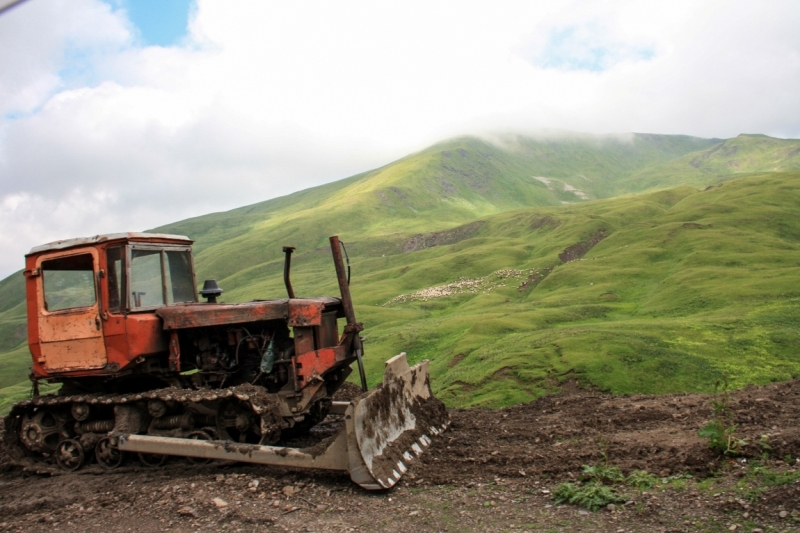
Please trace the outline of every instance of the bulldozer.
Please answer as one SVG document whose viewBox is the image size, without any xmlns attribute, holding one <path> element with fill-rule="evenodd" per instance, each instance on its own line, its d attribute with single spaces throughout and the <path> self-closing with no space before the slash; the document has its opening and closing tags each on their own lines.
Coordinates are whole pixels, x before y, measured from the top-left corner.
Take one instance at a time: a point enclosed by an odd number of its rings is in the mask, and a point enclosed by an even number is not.
<svg viewBox="0 0 800 533">
<path fill-rule="evenodd" d="M 25 257 L 28 339 L 32 360 L 32 397 L 14 405 L 4 421 L 4 444 L 20 464 L 54 465 L 71 472 L 93 462 L 109 470 L 135 459 L 147 466 L 160 466 L 169 455 L 196 461 L 222 460 L 347 472 L 355 483 L 368 490 L 390 489 L 449 423 L 445 407 L 431 392 L 427 360 L 410 367 L 404 352 L 387 360 L 382 382 L 369 392 L 363 365 L 362 323 L 357 322 L 349 288 L 350 267 L 345 248 L 336 235 L 329 239 L 340 295 L 336 297 L 297 298 L 290 280 L 292 247 L 284 247 L 284 280 L 288 298 L 232 303 L 217 302 L 223 291 L 214 280 L 206 280 L 199 291 L 193 263 L 192 240 L 184 236 L 149 233 L 124 233 L 58 241 L 33 248 Z M 306 434 L 331 414 L 345 427 L 309 447 L 290 447 L 291 436 Z M 348 401 L 333 400 L 353 370 L 357 365 L 362 392 Z M 40 395 L 39 382 L 61 384 L 56 394 Z"/>
</svg>

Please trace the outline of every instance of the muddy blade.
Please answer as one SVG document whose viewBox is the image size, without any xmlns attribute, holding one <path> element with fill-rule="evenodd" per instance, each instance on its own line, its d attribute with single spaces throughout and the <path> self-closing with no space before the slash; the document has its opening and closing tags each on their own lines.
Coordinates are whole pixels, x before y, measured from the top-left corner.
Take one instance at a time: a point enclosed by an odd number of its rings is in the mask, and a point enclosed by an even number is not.
<svg viewBox="0 0 800 533">
<path fill-rule="evenodd" d="M 383 381 L 376 389 L 367 393 L 355 403 L 354 413 L 356 441 L 364 464 L 374 480 L 383 488 L 390 488 L 402 477 L 411 462 L 422 454 L 435 436 L 447 429 L 449 420 L 444 404 L 433 396 L 430 386 L 427 359 L 410 368 L 404 352 L 387 361 Z"/>
</svg>

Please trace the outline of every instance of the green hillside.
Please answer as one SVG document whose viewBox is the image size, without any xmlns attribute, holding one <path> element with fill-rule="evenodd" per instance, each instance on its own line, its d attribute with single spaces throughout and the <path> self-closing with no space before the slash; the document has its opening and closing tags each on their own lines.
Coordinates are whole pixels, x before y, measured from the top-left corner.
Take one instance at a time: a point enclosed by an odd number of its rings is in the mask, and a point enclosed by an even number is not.
<svg viewBox="0 0 800 533">
<path fill-rule="evenodd" d="M 723 371 L 738 385 L 786 379 L 800 373 L 799 301 L 800 189 L 799 141 L 747 135 L 728 140 L 658 135 L 591 136 L 561 133 L 538 138 L 511 136 L 491 142 L 468 137 L 447 141 L 370 172 L 258 204 L 170 224 L 154 231 L 189 235 L 194 239 L 198 279 L 217 278 L 229 302 L 283 296 L 281 246 L 297 245 L 292 279 L 299 296 L 337 293 L 326 237 L 336 233 L 347 243 L 353 270 L 352 289 L 359 318 L 366 326 L 366 361 L 371 385 L 381 378 L 383 360 L 403 350 L 414 360 L 431 359 L 435 391 L 450 405 L 499 406 L 524 401 L 553 389 L 566 376 L 578 376 L 588 384 L 618 393 L 710 390 Z M 24 395 L 29 362 L 25 347 L 22 275 L 13 275 L 0 283 L 0 399 Z"/>
<path fill-rule="evenodd" d="M 358 268 L 370 272 L 354 292 L 364 305 L 356 310 L 369 325 L 367 349 L 385 354 L 402 348 L 417 358 L 431 358 L 437 393 L 451 405 L 499 406 L 528 400 L 547 391 L 567 376 L 576 376 L 596 387 L 618 393 L 656 393 L 708 390 L 725 371 L 735 386 L 787 379 L 800 375 L 800 225 L 800 172 L 741 179 L 701 192 L 686 187 L 623 199 L 599 201 L 568 208 L 524 210 L 488 218 L 479 236 L 453 245 L 415 252 L 393 262 L 394 268 L 377 269 L 378 259 Z M 463 276 L 476 281 L 460 284 L 477 292 L 454 288 L 452 296 L 429 297 Z M 371 358 L 373 376 L 379 374 L 379 358 Z M 437 284 L 440 290 L 419 292 Z M 393 292 L 407 298 L 386 297 Z"/>
<path fill-rule="evenodd" d="M 792 139 L 778 139 L 760 135 L 742 135 L 717 144 L 708 149 L 683 155 L 665 163 L 648 166 L 618 181 L 617 186 L 619 191 L 631 192 L 685 185 L 701 187 L 717 182 L 757 173 L 795 171 L 800 170 L 800 141 Z"/>
</svg>

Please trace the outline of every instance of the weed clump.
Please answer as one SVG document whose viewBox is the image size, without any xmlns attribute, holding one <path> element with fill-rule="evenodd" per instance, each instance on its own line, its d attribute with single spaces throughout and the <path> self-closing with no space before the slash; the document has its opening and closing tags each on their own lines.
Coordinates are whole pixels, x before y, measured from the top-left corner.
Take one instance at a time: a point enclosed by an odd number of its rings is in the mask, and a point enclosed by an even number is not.
<svg viewBox="0 0 800 533">
<path fill-rule="evenodd" d="M 597 510 L 610 504 L 625 503 L 628 498 L 624 495 L 617 492 L 614 486 L 624 484 L 638 488 L 649 488 L 655 485 L 656 477 L 644 471 L 633 471 L 627 478 L 618 466 L 603 465 L 582 465 L 581 482 L 575 483 L 566 482 L 559 485 L 554 491 L 552 496 L 556 503 L 567 503 L 584 507 L 592 511 Z"/>
<path fill-rule="evenodd" d="M 698 436 L 709 439 L 709 448 L 725 455 L 733 456 L 740 455 L 743 447 L 747 446 L 747 440 L 739 438 L 735 435 L 738 425 L 734 423 L 734 414 L 728 390 L 728 378 L 724 373 L 722 378 L 715 383 L 715 398 L 712 402 L 714 417 L 709 423 L 698 431 Z M 717 393 L 721 388 L 722 394 Z"/>
<path fill-rule="evenodd" d="M 558 503 L 567 503 L 584 507 L 591 511 L 595 511 L 610 504 L 624 503 L 627 498 L 615 492 L 613 488 L 601 484 L 597 481 L 581 485 L 568 482 L 560 484 L 553 492 L 553 499 Z"/>
<path fill-rule="evenodd" d="M 631 487 L 641 490 L 647 490 L 652 488 L 657 484 L 658 479 L 655 475 L 651 474 L 645 470 L 632 470 L 629 474 L 626 480 L 626 484 Z"/>
<path fill-rule="evenodd" d="M 625 477 L 621 470 L 617 466 L 597 465 L 598 466 L 583 465 L 582 470 L 582 478 L 585 480 L 590 480 L 605 484 L 612 484 L 624 482 Z"/>
</svg>

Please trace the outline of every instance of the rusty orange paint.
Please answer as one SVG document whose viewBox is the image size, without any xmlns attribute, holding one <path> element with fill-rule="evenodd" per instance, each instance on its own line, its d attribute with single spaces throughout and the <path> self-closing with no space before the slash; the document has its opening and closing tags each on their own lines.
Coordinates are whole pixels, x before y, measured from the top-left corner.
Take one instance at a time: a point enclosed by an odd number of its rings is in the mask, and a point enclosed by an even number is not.
<svg viewBox="0 0 800 533">
<path fill-rule="evenodd" d="M 105 367 L 107 360 L 97 297 L 93 305 L 51 312 L 45 308 L 44 277 L 41 273 L 43 262 L 61 258 L 90 255 L 96 273 L 99 264 L 97 251 L 93 248 L 79 248 L 38 256 L 35 266 L 39 274 L 28 278 L 33 283 L 36 296 L 37 308 L 36 322 L 39 346 L 39 360 L 47 372 L 64 372 L 68 371 L 97 369 Z"/>
<path fill-rule="evenodd" d="M 334 348 L 325 348 L 318 350 L 307 352 L 295 357 L 295 361 L 300 366 L 297 370 L 298 383 L 301 387 L 307 384 L 315 374 L 320 377 L 329 370 L 335 367 L 337 363 L 346 360 L 346 349 L 342 346 L 338 346 Z"/>
<path fill-rule="evenodd" d="M 156 310 L 156 314 L 164 320 L 164 330 L 181 329 L 274 320 L 288 320 L 288 326 L 317 326 L 321 324 L 322 314 L 325 308 L 340 305 L 340 299 L 329 297 L 302 299 L 281 299 L 231 304 L 192 303 L 163 307 Z"/>
<path fill-rule="evenodd" d="M 320 326 L 322 321 L 322 314 L 325 302 L 320 299 L 291 299 L 288 303 L 288 326 L 295 327 Z"/>
<path fill-rule="evenodd" d="M 164 332 L 159 317 L 152 313 L 138 313 L 125 316 L 128 344 L 128 348 L 127 359 L 133 360 L 141 356 L 145 356 L 154 354 L 167 352 L 169 339 L 168 333 Z"/>
</svg>

